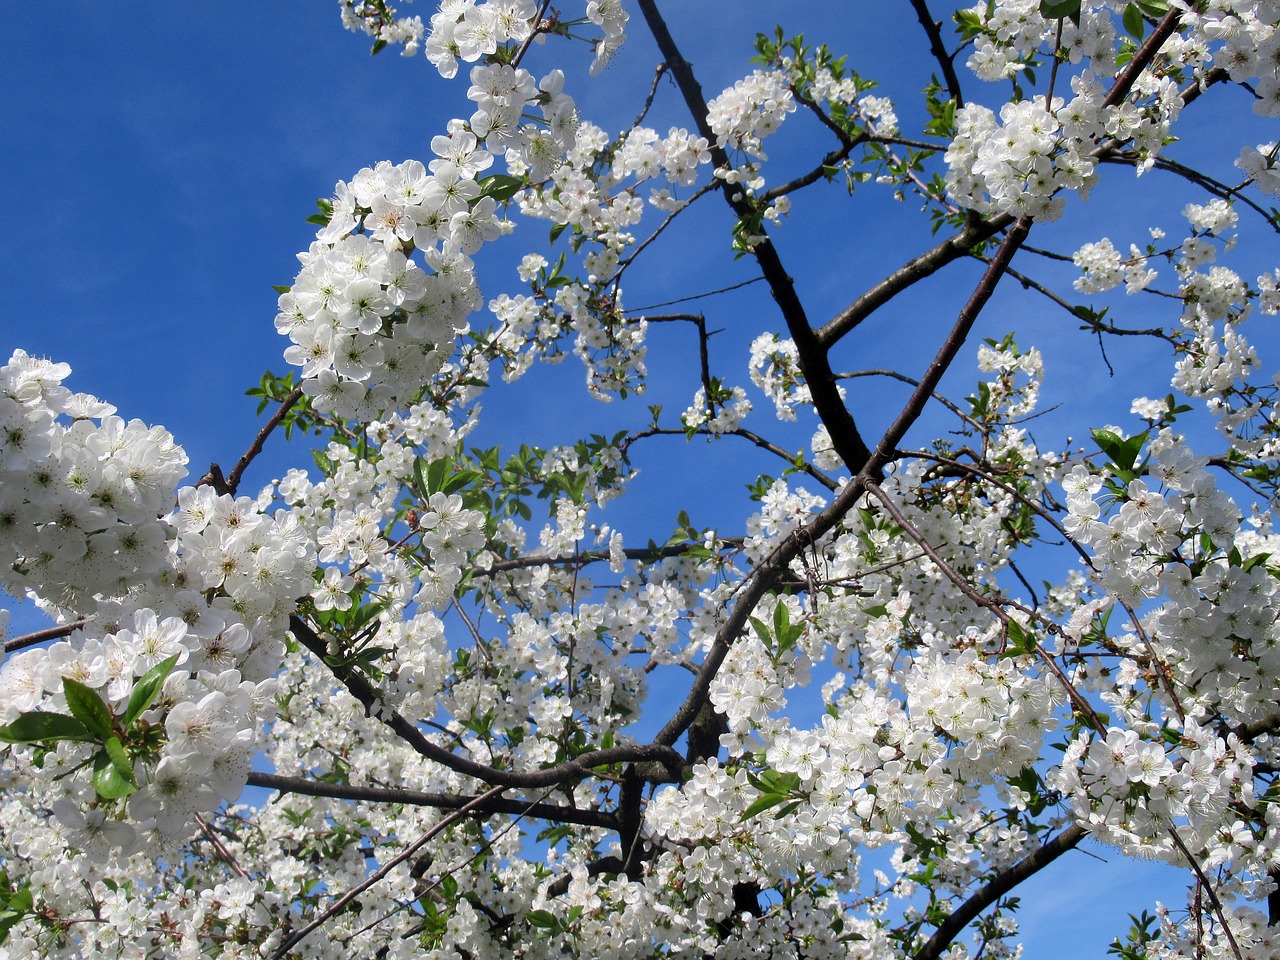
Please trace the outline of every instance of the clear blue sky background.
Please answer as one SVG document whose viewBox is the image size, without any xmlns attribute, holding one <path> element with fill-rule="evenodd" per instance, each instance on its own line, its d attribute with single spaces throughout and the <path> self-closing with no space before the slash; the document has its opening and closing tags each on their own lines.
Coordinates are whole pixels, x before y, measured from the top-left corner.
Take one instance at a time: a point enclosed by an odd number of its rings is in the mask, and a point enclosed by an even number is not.
<svg viewBox="0 0 1280 960">
<path fill-rule="evenodd" d="M 428 143 L 451 116 L 469 114 L 464 82 L 445 86 L 423 58 L 369 57 L 367 40 L 341 30 L 335 3 L 133 4 L 81 0 L 40 16 L 10 16 L 0 32 L 0 159 L 9 225 L 0 237 L 0 286 L 6 291 L 0 343 L 72 364 L 71 386 L 115 403 L 123 416 L 166 425 L 190 454 L 193 479 L 212 461 L 232 464 L 258 428 L 254 402 L 242 395 L 267 367 L 282 373 L 284 341 L 273 332 L 274 284 L 289 284 L 314 230 L 303 221 L 336 182 L 381 159 L 430 159 Z M 747 72 L 753 34 L 778 22 L 836 49 L 898 101 L 906 130 L 919 115 L 918 92 L 931 70 L 908 4 L 669 3 L 672 30 L 698 71 L 708 98 Z M 797 198 L 794 220 L 774 235 L 814 319 L 821 322 L 931 239 L 927 222 L 873 189 L 848 202 L 839 190 L 822 188 Z M 697 386 L 695 340 L 687 328 L 652 328 L 652 392 L 628 412 L 587 400 L 576 360 L 531 374 L 518 391 L 494 390 L 486 399 L 482 443 L 554 443 L 644 423 L 649 402 L 683 411 Z M 1131 389 L 1134 374 L 1153 370 L 1152 395 L 1167 391 L 1167 354 L 1146 343 L 1108 344 L 1121 377 L 1109 378 L 1094 346 L 1071 319 L 1034 299 L 1007 289 L 989 307 L 979 334 L 997 337 L 1014 328 L 1047 353 L 1049 403 L 1064 401 L 1084 417 L 1046 419 L 1035 430 L 1050 447 L 1086 434 L 1090 414 Z M 1180 898 L 1166 871 L 1130 866 L 1098 847 L 1111 866 L 1074 853 L 1036 881 L 1022 914 L 1030 956 L 1100 956 L 1128 911 Z M 738 477 L 749 463 L 776 475 L 781 467 L 744 448 L 709 466 L 703 443 L 661 438 L 640 455 L 646 474 L 634 500 L 613 506 L 606 518 L 637 544 L 667 536 L 677 507 L 691 505 L 694 522 L 731 528 L 748 510 Z M 917 375 L 981 269 L 961 265 L 892 306 L 832 363 L 840 369 L 889 366 Z M 1070 249 L 1109 233 L 1120 247 L 1145 241 L 1148 224 L 1182 235 L 1177 209 L 1194 196 L 1160 173 L 1137 182 L 1123 170 L 1107 169 L 1112 181 L 1064 223 L 1036 229 L 1032 243 Z M 701 227 L 679 229 L 628 282 L 625 304 L 637 307 L 753 277 L 749 262 L 731 260 L 728 216 L 712 196 L 702 201 Z M 584 117 L 617 131 L 636 115 L 658 57 L 636 14 L 629 45 L 602 79 L 570 78 Z M 711 327 L 726 330 L 712 344 L 714 372 L 745 386 L 746 343 L 777 320 L 767 293 L 759 286 L 702 305 Z M 770 147 L 776 183 L 810 166 L 816 151 L 831 148 L 814 124 L 794 116 L 785 129 L 808 130 L 815 139 Z M 870 437 L 895 415 L 905 392 L 860 384 L 849 389 L 856 415 Z M 276 441 L 247 478 L 246 492 L 309 460 L 303 447 Z M 511 265 L 518 256 L 520 231 L 480 274 L 485 295 L 518 291 Z M 647 123 L 660 129 L 692 124 L 665 83 Z M 755 428 L 798 448 L 813 428 L 779 434 L 766 400 L 756 395 Z M 963 398 L 977 377 L 969 361 L 949 381 L 951 395 Z M 1238 142 L 1218 156 L 1196 158 L 1227 180 Z M 15 608 L 14 633 L 44 625 L 29 608 Z M 562 54 L 535 51 L 530 69 L 544 73 Z M 1243 98 L 1227 91 L 1207 115 L 1239 108 Z M 1129 301 L 1123 318 L 1141 326 L 1148 304 Z M 1038 275 L 1069 288 L 1070 270 Z M 1273 241 L 1261 261 L 1258 270 L 1275 266 Z M 970 79 L 970 96 L 998 94 Z M 525 235 L 543 239 L 545 227 L 533 224 Z"/>
</svg>

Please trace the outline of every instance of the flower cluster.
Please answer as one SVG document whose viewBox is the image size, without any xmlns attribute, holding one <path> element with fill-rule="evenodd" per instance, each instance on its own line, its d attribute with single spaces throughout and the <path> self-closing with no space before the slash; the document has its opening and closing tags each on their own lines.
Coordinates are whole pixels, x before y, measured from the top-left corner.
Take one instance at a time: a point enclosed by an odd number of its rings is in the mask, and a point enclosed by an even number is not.
<svg viewBox="0 0 1280 960">
<path fill-rule="evenodd" d="M 171 508 L 177 484 L 186 474 L 187 457 L 166 430 L 114 417 L 115 408 L 85 394 L 77 394 L 60 385 L 70 372 L 68 365 L 35 358 L 17 349 L 0 370 L 0 509 L 5 535 L 0 552 L 0 586 L 16 595 L 32 589 L 55 611 L 80 611 L 97 595 L 117 596 L 158 575 L 164 566 L 173 530 L 159 518 Z"/>
<path fill-rule="evenodd" d="M 785 74 L 778 71 L 755 71 L 752 75 L 736 82 L 734 87 L 715 98 L 708 105 L 708 124 L 717 137 L 719 146 L 734 150 L 739 150 L 756 159 L 766 159 L 762 146 L 763 139 L 777 131 L 788 114 L 795 111 L 796 106 Z"/>
<path fill-rule="evenodd" d="M 1089 136 L 1100 127 L 1098 107 L 1081 97 L 1067 105 L 1056 99 L 1049 110 L 1043 97 L 1003 105 L 999 118 L 985 106 L 970 104 L 956 112 L 957 135 L 946 151 L 948 193 L 958 202 L 984 213 L 994 212 L 1051 220 L 1060 217 L 1065 201 L 1059 194 L 1068 189 L 1086 196 L 1096 177 Z"/>
</svg>

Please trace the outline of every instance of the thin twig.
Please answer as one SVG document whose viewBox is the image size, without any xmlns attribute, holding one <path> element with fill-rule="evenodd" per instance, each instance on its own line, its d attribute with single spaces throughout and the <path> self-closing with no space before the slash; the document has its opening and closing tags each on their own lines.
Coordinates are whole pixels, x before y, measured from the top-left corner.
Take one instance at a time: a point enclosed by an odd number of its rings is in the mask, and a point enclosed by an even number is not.
<svg viewBox="0 0 1280 960">
<path fill-rule="evenodd" d="M 796 466 L 797 457 L 755 433 L 744 428 L 738 428 L 717 432 L 699 428 L 692 435 L 704 435 L 709 437 L 734 436 L 746 439 L 763 449 L 788 462 L 788 464 L 809 476 L 828 489 L 834 491 L 840 486 L 835 480 L 808 462 Z M 628 436 L 622 445 L 624 449 L 635 441 L 654 436 L 688 436 L 690 432 L 684 429 L 652 427 Z"/>
<path fill-rule="evenodd" d="M 234 857 L 203 818 L 198 813 L 193 816 L 202 833 L 214 848 L 219 858 L 225 862 L 239 878 L 248 878 L 248 874 L 242 869 Z"/>
<path fill-rule="evenodd" d="M 836 380 L 851 379 L 873 376 L 879 376 L 894 379 L 914 387 L 919 387 L 919 380 L 888 369 L 869 369 L 835 374 Z M 963 412 L 955 403 L 939 393 L 934 392 L 930 394 L 933 399 L 940 403 L 957 416 L 978 431 L 983 432 L 983 426 L 971 417 Z"/>
<path fill-rule="evenodd" d="M 416 726 L 383 701 L 379 691 L 352 666 L 334 661 L 328 655 L 326 642 L 300 617 L 295 615 L 290 618 L 290 632 L 320 660 L 361 704 L 368 716 L 375 716 L 393 731 L 411 748 L 424 757 L 457 772 L 484 782 L 509 788 L 542 787 L 580 779 L 590 774 L 592 767 L 640 761 L 655 761 L 674 770 L 682 768 L 682 758 L 669 745 L 659 744 L 622 746 L 586 752 L 568 761 L 549 767 L 523 773 L 498 769 L 455 754 L 429 741 Z"/>
<path fill-rule="evenodd" d="M 919 21 L 930 41 L 930 50 L 941 71 L 949 93 L 957 108 L 963 105 L 964 101 L 958 76 L 954 66 L 954 56 L 946 52 L 941 33 L 941 23 L 934 20 L 924 0 L 910 0 Z"/>
<path fill-rule="evenodd" d="M 550 4 L 551 0 L 543 0 L 543 1 L 533 20 L 534 26 L 529 35 L 522 43 L 511 62 L 512 69 L 517 68 L 533 42 L 542 31 L 543 19 Z"/>
<path fill-rule="evenodd" d="M 481 798 L 451 794 L 423 792 L 404 789 L 329 783 L 305 778 L 255 772 L 249 774 L 248 785 L 288 793 L 337 799 L 400 804 L 448 809 L 459 809 Z M 473 812 L 488 814 L 525 814 L 541 820 L 616 830 L 616 821 L 613 815 L 602 811 L 564 807 L 539 802 L 530 807 L 529 802 L 496 797 L 471 808 Z"/>
<path fill-rule="evenodd" d="M 1171 825 L 1168 832 L 1174 843 L 1180 850 L 1200 882 L 1214 912 L 1236 960 L 1243 960 L 1243 955 L 1227 921 L 1223 907 L 1209 879 L 1198 862 L 1185 845 L 1175 826 Z"/>
<path fill-rule="evenodd" d="M 81 619 L 70 623 L 48 628 L 23 635 L 5 641 L 2 648 L 6 654 L 36 645 L 47 641 L 66 637 L 76 630 L 89 624 L 90 619 Z"/>
<path fill-rule="evenodd" d="M 995 876 L 950 914 L 933 935 L 914 956 L 913 960 L 937 960 L 971 921 L 1002 896 L 1076 846 L 1088 835 L 1080 825 L 1073 824 L 1011 867 Z"/>
<path fill-rule="evenodd" d="M 652 84 L 641 110 L 631 125 L 629 129 L 633 130 L 639 127 L 645 118 L 654 101 L 660 80 L 667 68 L 666 63 L 659 63 L 656 68 Z"/>
<path fill-rule="evenodd" d="M 283 401 L 272 416 L 260 430 L 251 445 L 240 458 L 230 474 L 223 479 L 217 464 L 211 465 L 210 470 L 196 482 L 195 486 L 211 485 L 220 494 L 229 494 L 234 496 L 244 472 L 263 449 L 267 438 L 304 394 L 300 383 Z"/>
<path fill-rule="evenodd" d="M 625 310 L 624 314 L 629 315 L 639 313 L 656 308 L 670 306 L 718 295 L 728 292 L 753 284 L 764 281 L 765 277 L 759 276 L 718 289 L 671 300 Z"/>
<path fill-rule="evenodd" d="M 280 960 L 294 947 L 325 922 L 337 915 L 361 893 L 376 884 L 398 866 L 411 858 L 429 841 L 455 823 L 463 819 L 482 804 L 500 796 L 509 787 L 495 786 L 484 794 L 445 817 L 422 836 L 403 851 L 349 890 L 302 928 L 290 936 L 272 956 L 271 960 Z"/>
</svg>

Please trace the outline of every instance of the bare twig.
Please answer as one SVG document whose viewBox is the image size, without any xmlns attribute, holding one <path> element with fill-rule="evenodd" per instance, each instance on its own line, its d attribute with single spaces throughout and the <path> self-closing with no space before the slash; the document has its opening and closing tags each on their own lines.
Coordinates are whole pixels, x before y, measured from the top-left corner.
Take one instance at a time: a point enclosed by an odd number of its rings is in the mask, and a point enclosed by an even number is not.
<svg viewBox="0 0 1280 960">
<path fill-rule="evenodd" d="M 338 799 L 400 804 L 448 809 L 458 809 L 473 804 L 470 808 L 474 814 L 521 814 L 548 821 L 616 830 L 616 821 L 613 815 L 602 811 L 564 807 L 552 804 L 538 803 L 494 797 L 481 803 L 481 798 L 392 788 L 327 783 L 311 779 L 254 772 L 248 778 L 248 785 L 294 794 Z"/>
<path fill-rule="evenodd" d="M 941 34 L 941 23 L 934 20 L 925 0 L 910 0 L 920 23 L 929 39 L 931 52 L 941 71 L 951 99 L 959 108 L 964 102 L 959 79 L 954 66 L 954 55 L 947 53 Z"/>
<path fill-rule="evenodd" d="M 933 935 L 914 956 L 913 960 L 937 960 L 965 928 L 996 900 L 1079 844 L 1088 834 L 1080 825 L 1072 825 L 1013 866 L 995 876 L 950 914 Z"/>
<path fill-rule="evenodd" d="M 508 788 L 504 786 L 495 786 L 484 794 L 445 817 L 403 851 L 349 890 L 303 927 L 288 937 L 272 956 L 271 960 L 280 960 L 294 947 L 325 922 L 342 912 L 359 894 L 376 884 L 398 866 L 413 857 L 425 844 L 455 823 L 463 819 L 482 804 L 498 797 Z"/>
<path fill-rule="evenodd" d="M 4 642 L 3 649 L 6 654 L 36 645 L 47 641 L 66 637 L 76 630 L 90 623 L 90 619 L 81 619 L 70 623 L 48 628 L 12 638 Z"/>
<path fill-rule="evenodd" d="M 764 277 L 758 276 L 738 283 L 714 290 L 671 300 L 625 310 L 623 314 L 630 315 L 640 313 L 649 310 L 664 307 L 706 298 L 729 292 L 749 285 L 764 281 Z"/>
<path fill-rule="evenodd" d="M 220 494 L 230 494 L 234 496 L 244 472 L 261 452 L 269 436 L 303 395 L 303 386 L 299 385 L 284 399 L 268 421 L 260 430 L 250 446 L 237 462 L 231 473 L 223 480 L 217 464 L 211 465 L 210 471 L 198 480 L 194 486 L 211 485 Z"/>
<path fill-rule="evenodd" d="M 327 656 L 326 644 L 305 621 L 296 615 L 290 618 L 290 630 L 298 640 L 320 660 L 362 705 L 369 716 L 376 716 L 417 753 L 454 771 L 484 782 L 509 788 L 542 787 L 580 779 L 589 774 L 593 767 L 640 761 L 654 761 L 673 770 L 681 769 L 683 760 L 668 744 L 630 745 L 586 752 L 573 759 L 555 766 L 525 773 L 497 769 L 453 753 L 429 741 L 416 726 L 383 702 L 377 689 L 351 666 L 336 662 Z"/>
</svg>

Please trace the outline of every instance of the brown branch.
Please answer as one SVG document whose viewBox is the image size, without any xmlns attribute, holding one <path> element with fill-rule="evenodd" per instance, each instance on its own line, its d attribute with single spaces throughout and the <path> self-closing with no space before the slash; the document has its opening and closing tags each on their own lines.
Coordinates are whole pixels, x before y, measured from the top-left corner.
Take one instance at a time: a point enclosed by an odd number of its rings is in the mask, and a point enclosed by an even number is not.
<svg viewBox="0 0 1280 960">
<path fill-rule="evenodd" d="M 659 63 L 655 69 L 654 77 L 649 91 L 641 110 L 631 125 L 630 129 L 633 130 L 640 126 L 653 104 L 660 81 L 667 68 L 666 63 Z"/>
<path fill-rule="evenodd" d="M 211 485 L 220 494 L 229 494 L 234 496 L 244 472 L 261 452 L 269 436 L 303 395 L 303 385 L 299 384 L 281 403 L 279 407 L 257 434 L 250 446 L 237 462 L 231 473 L 224 480 L 217 464 L 212 464 L 209 471 L 196 482 L 195 486 Z"/>
<path fill-rule="evenodd" d="M 914 387 L 920 386 L 918 380 L 895 371 L 887 369 L 869 369 L 835 374 L 837 379 L 854 379 L 872 376 L 881 376 L 900 381 Z M 966 414 L 952 401 L 943 395 L 933 392 L 931 396 L 958 417 L 979 431 L 983 431 L 982 425 Z"/>
<path fill-rule="evenodd" d="M 236 875 L 242 878 L 248 878 L 248 874 L 243 870 L 234 857 L 205 820 L 199 814 L 195 814 L 194 818 L 201 832 L 213 847 L 219 859 L 228 865 Z"/>
<path fill-rule="evenodd" d="M 857 473 L 870 456 L 870 451 L 861 437 L 853 418 L 840 398 L 823 345 L 819 343 L 790 277 L 768 237 L 764 236 L 753 246 L 752 251 L 778 305 L 797 350 L 799 364 L 809 386 L 814 409 L 827 427 L 835 451 L 853 473 Z M 717 168 L 730 168 L 730 160 L 709 126 L 707 104 L 690 65 L 680 52 L 653 0 L 638 0 L 641 11 L 675 79 L 687 106 L 701 134 L 712 144 L 711 153 Z M 756 211 L 755 205 L 741 194 L 739 186 L 723 182 L 724 197 L 741 222 L 752 219 Z"/>
<path fill-rule="evenodd" d="M 1179 27 L 1181 18 L 1181 11 L 1174 6 L 1165 15 L 1135 53 L 1113 85 L 1102 103 L 1104 107 L 1117 106 L 1126 98 L 1142 72 L 1154 59 L 1165 42 Z"/>
<path fill-rule="evenodd" d="M 988 907 L 1001 897 L 1079 844 L 1088 833 L 1078 825 L 1072 825 L 1013 866 L 994 877 L 965 901 L 940 925 L 935 933 L 914 956 L 914 960 L 938 960 L 960 933 Z"/>
<path fill-rule="evenodd" d="M 612 814 L 592 809 L 585 810 L 544 803 L 533 803 L 496 797 L 480 803 L 481 798 L 392 788 L 327 783 L 306 778 L 254 772 L 249 775 L 248 785 L 301 795 L 382 803 L 392 803 L 448 809 L 459 809 L 469 806 L 475 814 L 507 814 L 528 816 L 545 821 L 567 823 L 613 830 L 617 828 L 616 819 Z"/>
<path fill-rule="evenodd" d="M 416 725 L 385 704 L 376 688 L 352 667 L 331 661 L 325 643 L 301 617 L 295 615 L 290 617 L 290 630 L 299 641 L 318 658 L 362 705 L 367 716 L 376 716 L 417 753 L 454 771 L 484 782 L 510 788 L 543 787 L 580 779 L 588 775 L 593 767 L 641 761 L 653 761 L 676 773 L 682 768 L 683 760 L 668 744 L 630 745 L 586 752 L 571 760 L 532 772 L 522 773 L 497 769 L 455 754 L 433 743 L 425 737 Z"/>
<path fill-rule="evenodd" d="M 511 65 L 513 69 L 519 66 L 530 46 L 539 34 L 543 32 L 544 16 L 552 0 L 543 0 L 534 18 L 534 28 L 521 44 L 511 61 Z"/>
<path fill-rule="evenodd" d="M 713 390 L 709 365 L 709 334 L 706 327 L 705 316 L 701 314 L 676 313 L 672 314 L 644 316 L 643 321 L 650 323 L 675 322 L 689 322 L 696 327 L 698 334 L 699 357 L 701 381 L 708 405 L 710 405 Z M 713 411 L 709 416 L 714 416 Z"/>
<path fill-rule="evenodd" d="M 1218 919 L 1220 925 L 1236 960 L 1243 960 L 1242 952 L 1230 928 L 1221 902 L 1204 870 L 1185 845 L 1178 832 L 1176 826 L 1171 825 L 1168 830 L 1170 836 L 1183 855 L 1202 886 Z"/>
<path fill-rule="evenodd" d="M 340 897 L 301 929 L 290 935 L 272 956 L 271 960 L 280 960 L 294 947 L 325 922 L 340 913 L 362 892 L 370 888 L 402 863 L 412 858 L 429 841 L 455 823 L 463 819 L 482 804 L 498 797 L 508 788 L 503 786 L 496 786 L 444 818 L 413 843 Z"/>
<path fill-rule="evenodd" d="M 629 308 L 623 311 L 625 315 L 642 314 L 647 310 L 664 307 L 706 298 L 728 292 L 763 281 L 764 277 L 754 277 L 745 281 L 707 292 L 688 296 L 635 308 Z"/>
<path fill-rule="evenodd" d="M 1233 187 L 1180 162 L 1158 154 L 1154 159 L 1154 168 L 1177 176 L 1215 196 L 1227 200 L 1237 200 L 1260 215 L 1274 231 L 1280 233 L 1280 220 L 1242 191 L 1242 187 Z M 1135 166 L 1142 162 L 1142 158 L 1134 151 L 1116 151 L 1101 158 L 1105 162 Z"/>
<path fill-rule="evenodd" d="M 993 236 L 1014 221 L 1012 217 L 1002 216 L 989 221 L 969 223 L 955 235 L 941 242 L 928 251 L 913 258 L 862 294 L 816 332 L 819 343 L 829 348 L 854 329 L 878 309 L 906 289 L 958 259 L 969 255 L 976 244 Z"/>
<path fill-rule="evenodd" d="M 942 73 L 951 98 L 959 108 L 964 102 L 959 79 L 954 66 L 954 56 L 947 53 L 941 34 L 941 23 L 934 20 L 925 0 L 911 0 L 911 4 L 921 25 L 925 31 L 930 41 L 930 50 Z"/>
<path fill-rule="evenodd" d="M 653 740 L 655 744 L 673 744 L 690 726 L 707 700 L 709 689 L 733 642 L 745 629 L 750 615 L 758 604 L 788 571 L 790 562 L 838 524 L 864 494 L 867 477 L 860 473 L 846 483 L 834 500 L 808 523 L 790 532 L 770 554 L 755 567 L 739 587 L 738 598 L 719 629 L 705 658 L 697 670 L 692 687 L 681 706 Z"/>
<path fill-rule="evenodd" d="M 472 570 L 472 579 L 486 578 L 514 570 L 543 566 L 561 565 L 578 567 L 590 563 L 611 560 L 611 553 L 606 550 L 593 550 L 564 556 L 532 555 L 496 561 L 488 568 Z M 644 548 L 628 548 L 622 552 L 627 559 L 647 562 L 685 555 L 695 544 L 683 543 L 650 549 Z M 736 544 L 740 541 L 722 541 Z"/>
<path fill-rule="evenodd" d="M 697 430 L 694 435 L 719 436 L 737 436 L 748 440 L 757 446 L 773 454 L 795 466 L 796 456 L 746 428 L 736 428 L 717 433 L 702 429 Z M 623 447 L 627 447 L 634 441 L 654 436 L 687 436 L 688 432 L 683 429 L 653 427 L 632 435 L 625 440 Z M 834 491 L 839 487 L 837 482 L 811 464 L 806 462 L 799 469 L 828 489 Z"/>
<path fill-rule="evenodd" d="M 1031 227 L 1032 221 L 1024 216 L 1016 222 L 1006 235 L 975 290 L 961 311 L 950 333 L 926 371 L 911 398 L 881 439 L 868 467 L 876 472 L 889 462 L 899 443 L 921 414 L 927 402 L 934 393 L 943 375 L 954 359 L 981 311 L 994 293 L 996 286 Z"/>
<path fill-rule="evenodd" d="M 711 182 L 696 190 L 679 208 L 672 210 L 647 238 L 638 245 L 619 265 L 615 273 L 605 282 L 605 286 L 613 285 L 616 294 L 617 286 L 623 274 L 642 252 L 651 244 L 667 229 L 677 216 L 689 209 L 694 202 L 717 188 L 719 184 Z"/>
<path fill-rule="evenodd" d="M 66 624 L 52 627 L 15 637 L 4 642 L 3 649 L 5 653 L 9 653 L 30 647 L 46 641 L 63 638 L 69 635 L 76 630 L 90 623 L 90 619 L 82 619 Z"/>
</svg>

